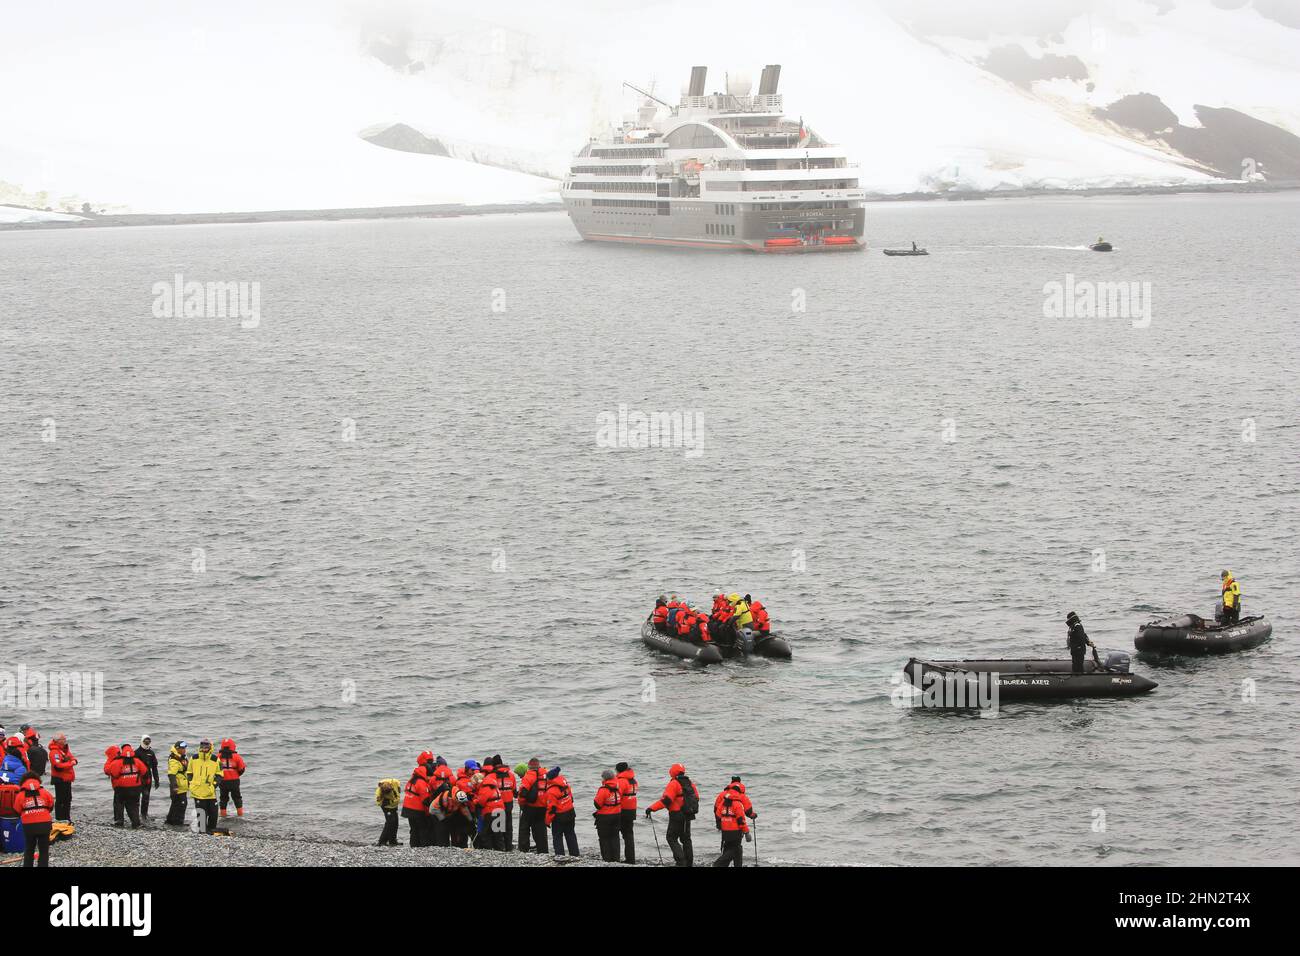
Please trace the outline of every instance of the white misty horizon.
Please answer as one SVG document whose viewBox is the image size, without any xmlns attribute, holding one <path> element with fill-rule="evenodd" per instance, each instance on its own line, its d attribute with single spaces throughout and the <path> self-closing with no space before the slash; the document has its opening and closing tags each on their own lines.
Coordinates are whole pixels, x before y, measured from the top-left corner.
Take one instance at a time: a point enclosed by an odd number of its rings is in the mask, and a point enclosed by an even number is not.
<svg viewBox="0 0 1300 956">
<path fill-rule="evenodd" d="M 132 18 L 90 2 L 10 10 L 0 81 L 19 94 L 0 100 L 0 194 L 0 202 L 22 201 L 44 191 L 53 207 L 91 205 L 142 212 L 221 212 L 448 203 L 532 202 L 556 198 L 554 181 L 490 166 L 382 149 L 360 139 L 359 131 L 394 123 L 498 151 L 527 150 L 559 168 L 590 134 L 636 105 L 619 82 L 651 83 L 673 103 L 693 63 L 710 66 L 709 89 L 722 87 L 724 72 L 758 73 L 764 63 L 782 62 L 787 111 L 852 151 L 868 190 L 894 194 L 954 182 L 981 189 L 1030 185 L 1081 186 L 1195 182 L 1208 177 L 1156 149 L 1126 140 L 1087 118 L 1088 94 L 1102 102 L 1154 86 L 1183 123 L 1196 123 L 1191 104 L 1234 105 L 1293 131 L 1300 131 L 1295 64 L 1300 62 L 1300 34 L 1246 6 L 1228 10 L 1213 0 L 1182 0 L 1166 14 L 1139 0 L 1102 0 L 1078 15 L 1079 0 L 1023 6 L 986 0 L 947 18 L 943 2 L 809 3 L 798 10 L 804 24 L 835 23 L 834 31 L 772 29 L 790 15 L 789 5 L 757 0 L 742 17 L 722 16 L 724 4 L 647 2 L 637 17 L 636 43 L 625 49 L 629 15 L 625 5 L 597 1 L 572 18 L 512 0 L 472 14 L 449 2 L 289 2 L 270 11 L 248 0 L 234 0 L 217 18 L 155 2 L 135 6 Z M 973 66 L 981 42 L 964 35 L 981 16 L 997 31 L 1022 21 L 1031 32 L 1062 21 L 1061 49 L 1082 50 L 1096 74 L 1096 91 L 1048 88 L 1054 99 L 1035 98 Z M 363 43 L 378 36 L 426 52 L 435 64 L 423 73 L 404 74 L 368 54 Z M 930 32 L 952 28 L 953 37 L 919 39 L 897 21 L 895 14 Z M 1100 28 L 1106 49 L 1089 53 Z M 1026 42 L 999 31 L 997 43 Z"/>
</svg>

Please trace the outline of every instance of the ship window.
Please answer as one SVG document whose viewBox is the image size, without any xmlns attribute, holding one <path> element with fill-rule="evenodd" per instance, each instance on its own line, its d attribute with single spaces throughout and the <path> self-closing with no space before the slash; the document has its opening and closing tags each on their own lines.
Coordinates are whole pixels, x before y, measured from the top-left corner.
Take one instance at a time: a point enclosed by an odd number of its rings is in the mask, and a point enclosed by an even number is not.
<svg viewBox="0 0 1300 956">
<path fill-rule="evenodd" d="M 715 131 L 702 124 L 687 124 L 671 132 L 664 140 L 670 148 L 725 148 L 727 144 Z"/>
</svg>

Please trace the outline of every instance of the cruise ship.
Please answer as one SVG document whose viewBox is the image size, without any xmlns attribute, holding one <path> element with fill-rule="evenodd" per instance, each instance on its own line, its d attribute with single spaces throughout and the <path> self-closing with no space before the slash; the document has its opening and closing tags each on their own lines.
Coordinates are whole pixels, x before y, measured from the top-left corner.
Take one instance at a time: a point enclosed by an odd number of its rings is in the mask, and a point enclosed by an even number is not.
<svg viewBox="0 0 1300 956">
<path fill-rule="evenodd" d="M 786 119 L 778 87 L 781 67 L 775 64 L 764 67 L 756 94 L 745 77 L 727 78 L 726 92 L 705 94 L 707 67 L 693 67 L 689 86 L 675 107 L 630 84 L 624 84 L 645 98 L 636 116 L 604 139 L 593 139 L 576 155 L 562 184 L 562 199 L 576 229 L 585 240 L 766 252 L 850 251 L 863 249 L 864 209 L 857 168 L 842 149 L 827 144 L 800 119 Z"/>
</svg>

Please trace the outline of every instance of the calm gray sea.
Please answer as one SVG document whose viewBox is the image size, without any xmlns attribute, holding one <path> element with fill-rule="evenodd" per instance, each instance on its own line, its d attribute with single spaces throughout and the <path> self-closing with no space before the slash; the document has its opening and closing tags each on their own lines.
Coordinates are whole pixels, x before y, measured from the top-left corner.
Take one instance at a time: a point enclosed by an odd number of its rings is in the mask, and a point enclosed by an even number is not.
<svg viewBox="0 0 1300 956">
<path fill-rule="evenodd" d="M 580 242 L 562 213 L 380 222 L 227 225 L 0 233 L 0 668 L 103 672 L 104 715 L 0 705 L 0 723 L 67 731 L 83 763 L 73 812 L 108 814 L 100 753 L 112 741 L 235 736 L 249 763 L 246 830 L 376 837 L 375 779 L 405 774 L 425 746 L 455 761 L 492 755 L 561 763 L 586 807 L 605 766 L 628 759 L 650 793 L 680 759 L 709 798 L 740 772 L 760 812 L 759 851 L 766 860 L 876 864 L 1223 864 L 1300 862 L 1297 804 L 1300 368 L 1296 305 L 1300 196 L 1292 195 L 1025 200 L 870 205 L 866 254 L 772 257 L 613 247 Z M 1223 566 L 1238 573 L 1248 609 L 1271 615 L 1273 642 L 1230 658 L 1134 664 L 1161 684 L 1146 698 L 1004 705 L 998 719 L 911 712 L 891 704 L 891 678 L 910 656 L 1061 656 L 1066 610 L 1077 610 L 1099 646 L 1131 650 L 1136 626 L 1164 612 L 1211 612 Z M 762 596 L 796 658 L 702 669 L 644 649 L 637 631 L 657 592 L 682 591 L 705 603 L 718 587 Z M 184 279 L 260 283 L 260 319 L 156 317 L 153 285 Z M 597 429 L 624 404 L 630 414 L 680 411 L 704 421 L 702 447 L 603 447 Z M 1150 317 L 1045 317 L 1052 283 L 1137 282 Z M 878 249 L 918 240 L 929 258 L 884 258 Z M 1117 245 L 1108 257 L 1083 248 L 1101 233 Z M 696 850 L 708 857 L 715 835 L 702 820 Z"/>
</svg>

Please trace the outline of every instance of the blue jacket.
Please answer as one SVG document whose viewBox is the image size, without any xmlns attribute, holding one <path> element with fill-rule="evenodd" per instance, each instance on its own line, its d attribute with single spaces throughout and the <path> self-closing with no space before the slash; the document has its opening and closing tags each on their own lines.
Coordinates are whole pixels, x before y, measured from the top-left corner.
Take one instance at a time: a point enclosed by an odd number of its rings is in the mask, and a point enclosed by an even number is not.
<svg viewBox="0 0 1300 956">
<path fill-rule="evenodd" d="M 10 754 L 5 756 L 0 765 L 0 783 L 18 785 L 29 770 L 20 758 Z"/>
</svg>

